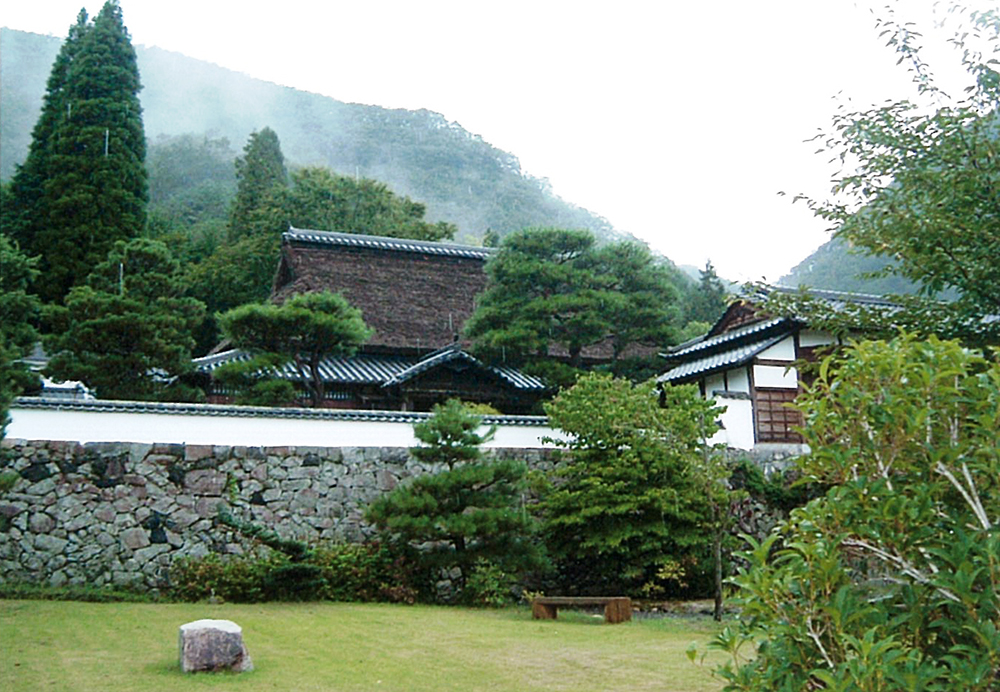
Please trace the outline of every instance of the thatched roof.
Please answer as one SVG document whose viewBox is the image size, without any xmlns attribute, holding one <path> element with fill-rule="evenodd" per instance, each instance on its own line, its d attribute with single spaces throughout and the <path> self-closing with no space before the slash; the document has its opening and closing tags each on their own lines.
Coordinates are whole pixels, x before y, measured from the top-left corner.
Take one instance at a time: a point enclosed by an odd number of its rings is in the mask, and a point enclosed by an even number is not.
<svg viewBox="0 0 1000 692">
<path fill-rule="evenodd" d="M 493 251 L 482 247 L 290 228 L 283 236 L 280 265 L 276 276 L 273 297 L 279 301 L 296 294 L 328 290 L 340 293 L 361 312 L 366 324 L 375 331 L 365 348 L 374 349 L 428 351 L 452 344 L 475 308 L 474 299 L 486 286 L 485 262 Z"/>
</svg>

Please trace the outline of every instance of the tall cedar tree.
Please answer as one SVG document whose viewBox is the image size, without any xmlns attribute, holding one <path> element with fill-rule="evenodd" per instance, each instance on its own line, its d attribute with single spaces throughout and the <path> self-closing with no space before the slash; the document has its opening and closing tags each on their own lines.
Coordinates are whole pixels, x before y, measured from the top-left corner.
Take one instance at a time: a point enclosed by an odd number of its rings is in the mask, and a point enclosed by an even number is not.
<svg viewBox="0 0 1000 692">
<path fill-rule="evenodd" d="M 80 380 L 93 387 L 100 398 L 149 400 L 189 398 L 193 393 L 175 385 L 175 378 L 189 370 L 193 340 L 191 333 L 203 316 L 204 305 L 193 299 L 182 297 L 183 289 L 179 265 L 162 242 L 139 238 L 127 242 L 118 240 L 106 259 L 88 276 L 88 285 L 74 287 L 65 300 L 65 306 L 46 306 L 45 317 L 50 334 L 46 339 L 46 348 L 53 356 L 47 368 L 48 373 L 59 379 Z"/>
<path fill-rule="evenodd" d="M 105 257 L 115 242 L 138 236 L 145 223 L 148 178 L 144 167 L 145 139 L 138 93 L 141 88 L 136 57 L 117 2 L 109 0 L 91 24 L 77 22 L 54 65 L 43 112 L 34 134 L 49 141 L 35 146 L 20 174 L 24 178 L 13 187 L 19 214 L 31 215 L 27 223 L 19 224 L 16 233 L 30 253 L 39 253 L 45 281 L 38 285 L 39 295 L 48 302 L 58 301 L 85 278 Z"/>
<path fill-rule="evenodd" d="M 325 358 L 352 355 L 372 334 L 363 321 L 360 311 L 349 304 L 340 294 L 325 292 L 296 295 L 281 305 L 267 304 L 247 304 L 228 311 L 217 318 L 222 331 L 235 347 L 243 349 L 256 356 L 270 354 L 282 362 L 292 362 L 303 385 L 307 388 L 314 407 L 321 406 L 326 395 L 320 365 Z"/>
<path fill-rule="evenodd" d="M 460 401 L 453 399 L 442 405 L 435 405 L 431 418 L 414 426 L 414 436 L 424 444 L 410 449 L 414 457 L 428 466 L 442 468 L 438 472 L 419 476 L 375 500 L 368 509 L 365 517 L 386 534 L 414 546 L 424 546 L 420 553 L 431 569 L 459 567 L 465 579 L 479 559 L 488 560 L 510 574 L 518 574 L 541 566 L 541 552 L 532 538 L 532 520 L 520 506 L 525 492 L 526 464 L 512 460 L 488 460 L 483 457 L 479 446 L 493 438 L 494 428 L 483 434 L 477 433 L 483 418 L 468 411 Z"/>
<path fill-rule="evenodd" d="M 11 400 L 38 378 L 34 375 L 18 360 L 28 354 L 38 338 L 35 324 L 39 307 L 37 298 L 28 292 L 33 281 L 37 275 L 36 262 L 20 252 L 16 244 L 0 233 L 0 439 L 3 438 L 8 420 L 8 411 Z"/>
<path fill-rule="evenodd" d="M 554 441 L 569 450 L 556 467 L 556 482 L 542 500 L 547 544 L 560 569 L 567 588 L 637 594 L 643 591 L 653 593 L 664 586 L 666 574 L 676 576 L 678 568 L 690 567 L 692 557 L 703 550 L 709 541 L 705 526 L 709 515 L 703 501 L 704 486 L 696 471 L 704 458 L 704 441 L 716 431 L 716 410 L 691 387 L 671 388 L 667 406 L 661 408 L 653 381 L 638 385 L 595 372 L 580 378 L 572 388 L 565 390 L 544 407 L 552 426 L 568 434 L 565 440 Z"/>
<path fill-rule="evenodd" d="M 91 29 L 87 12 L 81 9 L 75 24 L 70 27 L 68 34 L 52 66 L 41 112 L 32 132 L 32 138 L 27 156 L 23 164 L 19 165 L 10 185 L 10 198 L 5 198 L 2 212 L 4 226 L 2 230 L 30 254 L 38 251 L 36 246 L 37 236 L 47 225 L 47 210 L 45 204 L 45 186 L 47 178 L 54 173 L 54 148 L 57 128 L 65 119 L 69 110 L 68 101 L 68 75 L 70 67 L 79 51 L 82 37 Z"/>
<path fill-rule="evenodd" d="M 259 210 L 266 205 L 271 196 L 288 186 L 288 176 L 278 136 L 273 129 L 266 127 L 259 132 L 252 132 L 244 148 L 244 154 L 235 160 L 237 190 L 230 217 L 230 239 L 234 242 L 253 234 Z"/>
</svg>

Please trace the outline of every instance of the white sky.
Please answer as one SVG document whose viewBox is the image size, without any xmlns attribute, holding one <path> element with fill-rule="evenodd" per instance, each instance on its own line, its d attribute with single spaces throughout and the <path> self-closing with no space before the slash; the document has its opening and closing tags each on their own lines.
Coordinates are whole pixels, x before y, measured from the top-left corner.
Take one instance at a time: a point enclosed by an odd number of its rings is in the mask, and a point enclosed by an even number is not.
<svg viewBox="0 0 1000 692">
<path fill-rule="evenodd" d="M 828 189 L 830 170 L 806 139 L 828 124 L 841 91 L 859 106 L 912 94 L 907 75 L 878 38 L 868 0 L 725 0 L 709 1 L 557 0 L 391 0 L 354 2 L 227 0 L 120 0 L 135 45 L 158 46 L 274 82 L 352 102 L 437 111 L 501 149 L 517 155 L 528 174 L 549 179 L 557 195 L 608 218 L 618 228 L 642 238 L 677 263 L 702 266 L 708 258 L 727 279 L 777 279 L 827 239 L 824 223 L 790 198 L 798 191 L 821 195 Z M 0 25 L 63 37 L 82 5 L 94 16 L 103 3 L 99 0 L 35 0 L 0 4 Z M 930 17 L 931 0 L 907 0 L 899 10 Z"/>
</svg>

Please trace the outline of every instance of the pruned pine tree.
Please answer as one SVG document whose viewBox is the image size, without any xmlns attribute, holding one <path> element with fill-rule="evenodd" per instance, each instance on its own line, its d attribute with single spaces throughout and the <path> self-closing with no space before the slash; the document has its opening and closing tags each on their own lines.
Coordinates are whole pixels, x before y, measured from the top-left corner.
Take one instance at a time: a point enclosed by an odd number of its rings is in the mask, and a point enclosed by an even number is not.
<svg viewBox="0 0 1000 692">
<path fill-rule="evenodd" d="M 478 560 L 487 560 L 513 576 L 541 565 L 541 552 L 532 537 L 534 523 L 521 506 L 525 485 L 526 465 L 521 461 L 484 459 L 479 447 L 493 437 L 494 429 L 479 433 L 482 418 L 466 410 L 460 401 L 454 399 L 434 407 L 434 417 L 414 426 L 414 435 L 424 444 L 410 449 L 416 459 L 442 470 L 414 478 L 375 500 L 368 508 L 366 516 L 382 533 L 421 549 L 425 564 L 432 569 L 459 567 L 465 579 Z"/>
<path fill-rule="evenodd" d="M 243 349 L 255 355 L 272 354 L 281 362 L 294 364 L 300 378 L 310 395 L 313 407 L 321 406 L 325 397 L 325 388 L 319 366 L 326 357 L 352 355 L 370 336 L 371 332 L 365 324 L 358 309 L 353 307 L 339 294 L 324 292 L 297 295 L 280 305 L 268 304 L 247 304 L 228 311 L 218 317 L 221 330 L 235 347 Z"/>
</svg>

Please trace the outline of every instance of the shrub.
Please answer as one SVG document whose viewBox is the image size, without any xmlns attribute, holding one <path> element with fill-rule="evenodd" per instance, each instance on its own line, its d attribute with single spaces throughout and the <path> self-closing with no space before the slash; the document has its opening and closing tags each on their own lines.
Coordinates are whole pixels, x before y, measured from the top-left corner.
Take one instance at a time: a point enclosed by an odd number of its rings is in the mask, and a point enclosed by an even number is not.
<svg viewBox="0 0 1000 692">
<path fill-rule="evenodd" d="M 818 377 L 801 401 L 811 453 L 799 461 L 803 474 L 828 488 L 825 494 L 793 512 L 787 523 L 761 543 L 754 542 L 747 556 L 752 566 L 733 581 L 740 587 L 744 611 L 738 627 L 722 632 L 713 645 L 730 653 L 731 662 L 720 670 L 730 690 L 922 690 L 928 692 L 996 690 L 1000 667 L 1000 536 L 996 524 L 1000 511 L 1000 454 L 996 436 L 1000 426 L 1000 366 L 955 343 L 902 335 L 891 342 L 866 342 L 855 345 L 842 357 L 825 359 Z"/>
<path fill-rule="evenodd" d="M 270 571 L 270 561 L 262 558 L 233 556 L 224 558 L 215 553 L 201 558 L 180 558 L 174 561 L 170 570 L 170 593 L 173 598 L 184 601 L 197 601 L 213 598 L 234 602 L 255 602 L 263 600 L 267 590 L 264 584 L 266 574 Z"/>
<path fill-rule="evenodd" d="M 505 572 L 497 565 L 485 559 L 479 559 L 472 567 L 465 581 L 465 586 L 462 593 L 462 600 L 467 604 L 479 607 L 489 607 L 498 608 L 509 604 L 513 599 L 514 578 Z"/>
</svg>

